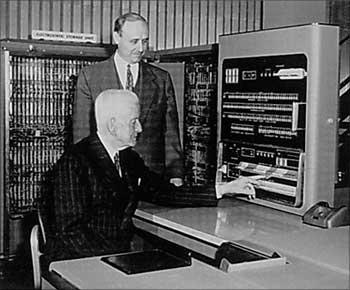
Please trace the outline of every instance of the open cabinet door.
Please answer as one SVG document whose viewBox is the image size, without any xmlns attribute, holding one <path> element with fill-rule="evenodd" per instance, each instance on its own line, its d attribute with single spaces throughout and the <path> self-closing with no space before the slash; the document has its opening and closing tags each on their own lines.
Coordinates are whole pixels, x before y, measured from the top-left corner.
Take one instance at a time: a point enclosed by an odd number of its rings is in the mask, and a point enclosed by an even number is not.
<svg viewBox="0 0 350 290">
<path fill-rule="evenodd" d="M 179 120 L 180 140 L 182 149 L 184 148 L 183 145 L 184 118 L 184 96 L 185 74 L 185 63 L 167 63 L 163 62 L 165 63 L 152 63 L 152 64 L 160 67 L 166 70 L 170 73 L 173 83 L 175 91 L 177 105 L 177 109 L 179 118 Z"/>
</svg>

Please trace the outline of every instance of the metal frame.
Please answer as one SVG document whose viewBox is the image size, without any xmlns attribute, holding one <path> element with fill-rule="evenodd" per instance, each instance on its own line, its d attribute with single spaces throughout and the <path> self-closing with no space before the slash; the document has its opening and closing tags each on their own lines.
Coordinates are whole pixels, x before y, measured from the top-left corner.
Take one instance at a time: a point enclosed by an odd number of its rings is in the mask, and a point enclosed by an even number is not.
<svg viewBox="0 0 350 290">
<path fill-rule="evenodd" d="M 337 201 L 334 194 L 334 185 L 336 181 L 337 129 L 338 93 L 339 50 L 339 27 L 332 25 L 314 24 L 293 26 L 269 30 L 221 36 L 219 40 L 219 51 L 218 116 L 221 116 L 222 96 L 222 64 L 224 59 L 274 55 L 285 55 L 299 53 L 304 53 L 308 59 L 307 104 L 306 122 L 304 179 L 302 204 L 299 208 L 286 206 L 263 200 L 255 199 L 250 202 L 301 215 L 314 204 L 321 200 L 328 201 L 331 206 L 336 205 Z M 218 117 L 218 141 L 220 141 L 221 123 L 222 118 Z"/>
<path fill-rule="evenodd" d="M 109 45 L 82 44 L 35 40 L 26 40 L 4 39 L 0 41 L 0 96 L 0 140 L 1 144 L 0 149 L 0 259 L 8 259 L 12 257 L 10 241 L 11 220 L 8 208 L 8 201 L 6 197 L 8 190 L 8 173 L 9 165 L 8 161 L 9 151 L 9 102 L 11 94 L 11 87 L 9 80 L 11 71 L 10 62 L 10 56 L 54 57 L 70 58 L 74 57 L 81 58 L 107 58 L 114 52 L 115 46 Z"/>
</svg>

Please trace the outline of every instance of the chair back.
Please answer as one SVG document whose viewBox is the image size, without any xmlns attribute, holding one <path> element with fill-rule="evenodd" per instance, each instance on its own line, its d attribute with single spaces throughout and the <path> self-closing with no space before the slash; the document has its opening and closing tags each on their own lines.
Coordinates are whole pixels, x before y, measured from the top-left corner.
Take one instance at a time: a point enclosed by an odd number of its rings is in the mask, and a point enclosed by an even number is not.
<svg viewBox="0 0 350 290">
<path fill-rule="evenodd" d="M 34 289 L 41 289 L 41 274 L 40 261 L 40 257 L 42 254 L 39 249 L 39 225 L 34 225 L 31 231 L 30 240 L 31 253 L 33 270 L 33 275 Z"/>
<path fill-rule="evenodd" d="M 46 236 L 45 234 L 43 222 L 39 210 L 38 213 L 38 224 L 34 225 L 31 231 L 30 238 L 31 256 L 32 260 L 33 272 L 33 277 L 34 289 L 41 289 L 41 274 L 40 257 L 42 253 L 40 250 L 40 237 L 41 237 L 44 244 L 46 244 Z"/>
</svg>

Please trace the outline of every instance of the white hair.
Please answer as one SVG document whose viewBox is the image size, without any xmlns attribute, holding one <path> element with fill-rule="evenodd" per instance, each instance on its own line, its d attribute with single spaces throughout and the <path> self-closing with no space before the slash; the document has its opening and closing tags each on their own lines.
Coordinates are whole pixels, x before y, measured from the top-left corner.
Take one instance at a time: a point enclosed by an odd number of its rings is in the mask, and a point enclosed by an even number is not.
<svg viewBox="0 0 350 290">
<path fill-rule="evenodd" d="M 106 122 L 107 122 L 112 118 L 121 119 L 127 117 L 127 116 L 131 109 L 135 108 L 135 106 L 139 106 L 139 100 L 136 94 L 128 90 L 109 89 L 104 91 L 99 94 L 95 101 L 95 116 L 97 128 L 98 131 L 104 130 Z"/>
</svg>

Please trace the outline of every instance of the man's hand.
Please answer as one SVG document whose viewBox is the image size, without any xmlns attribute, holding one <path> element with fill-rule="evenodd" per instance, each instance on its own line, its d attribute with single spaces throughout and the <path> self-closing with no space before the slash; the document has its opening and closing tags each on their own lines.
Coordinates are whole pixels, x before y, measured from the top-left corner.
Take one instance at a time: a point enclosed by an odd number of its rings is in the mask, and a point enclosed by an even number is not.
<svg viewBox="0 0 350 290">
<path fill-rule="evenodd" d="M 254 199 L 255 197 L 255 190 L 254 185 L 258 185 L 258 180 L 264 178 L 264 176 L 260 176 L 244 177 L 240 177 L 237 179 L 227 183 L 217 184 L 216 187 L 216 194 L 218 199 L 225 195 L 246 194 L 248 199 Z"/>
<path fill-rule="evenodd" d="M 170 180 L 170 184 L 171 183 L 178 187 L 183 185 L 183 180 L 180 178 L 171 178 Z"/>
</svg>

